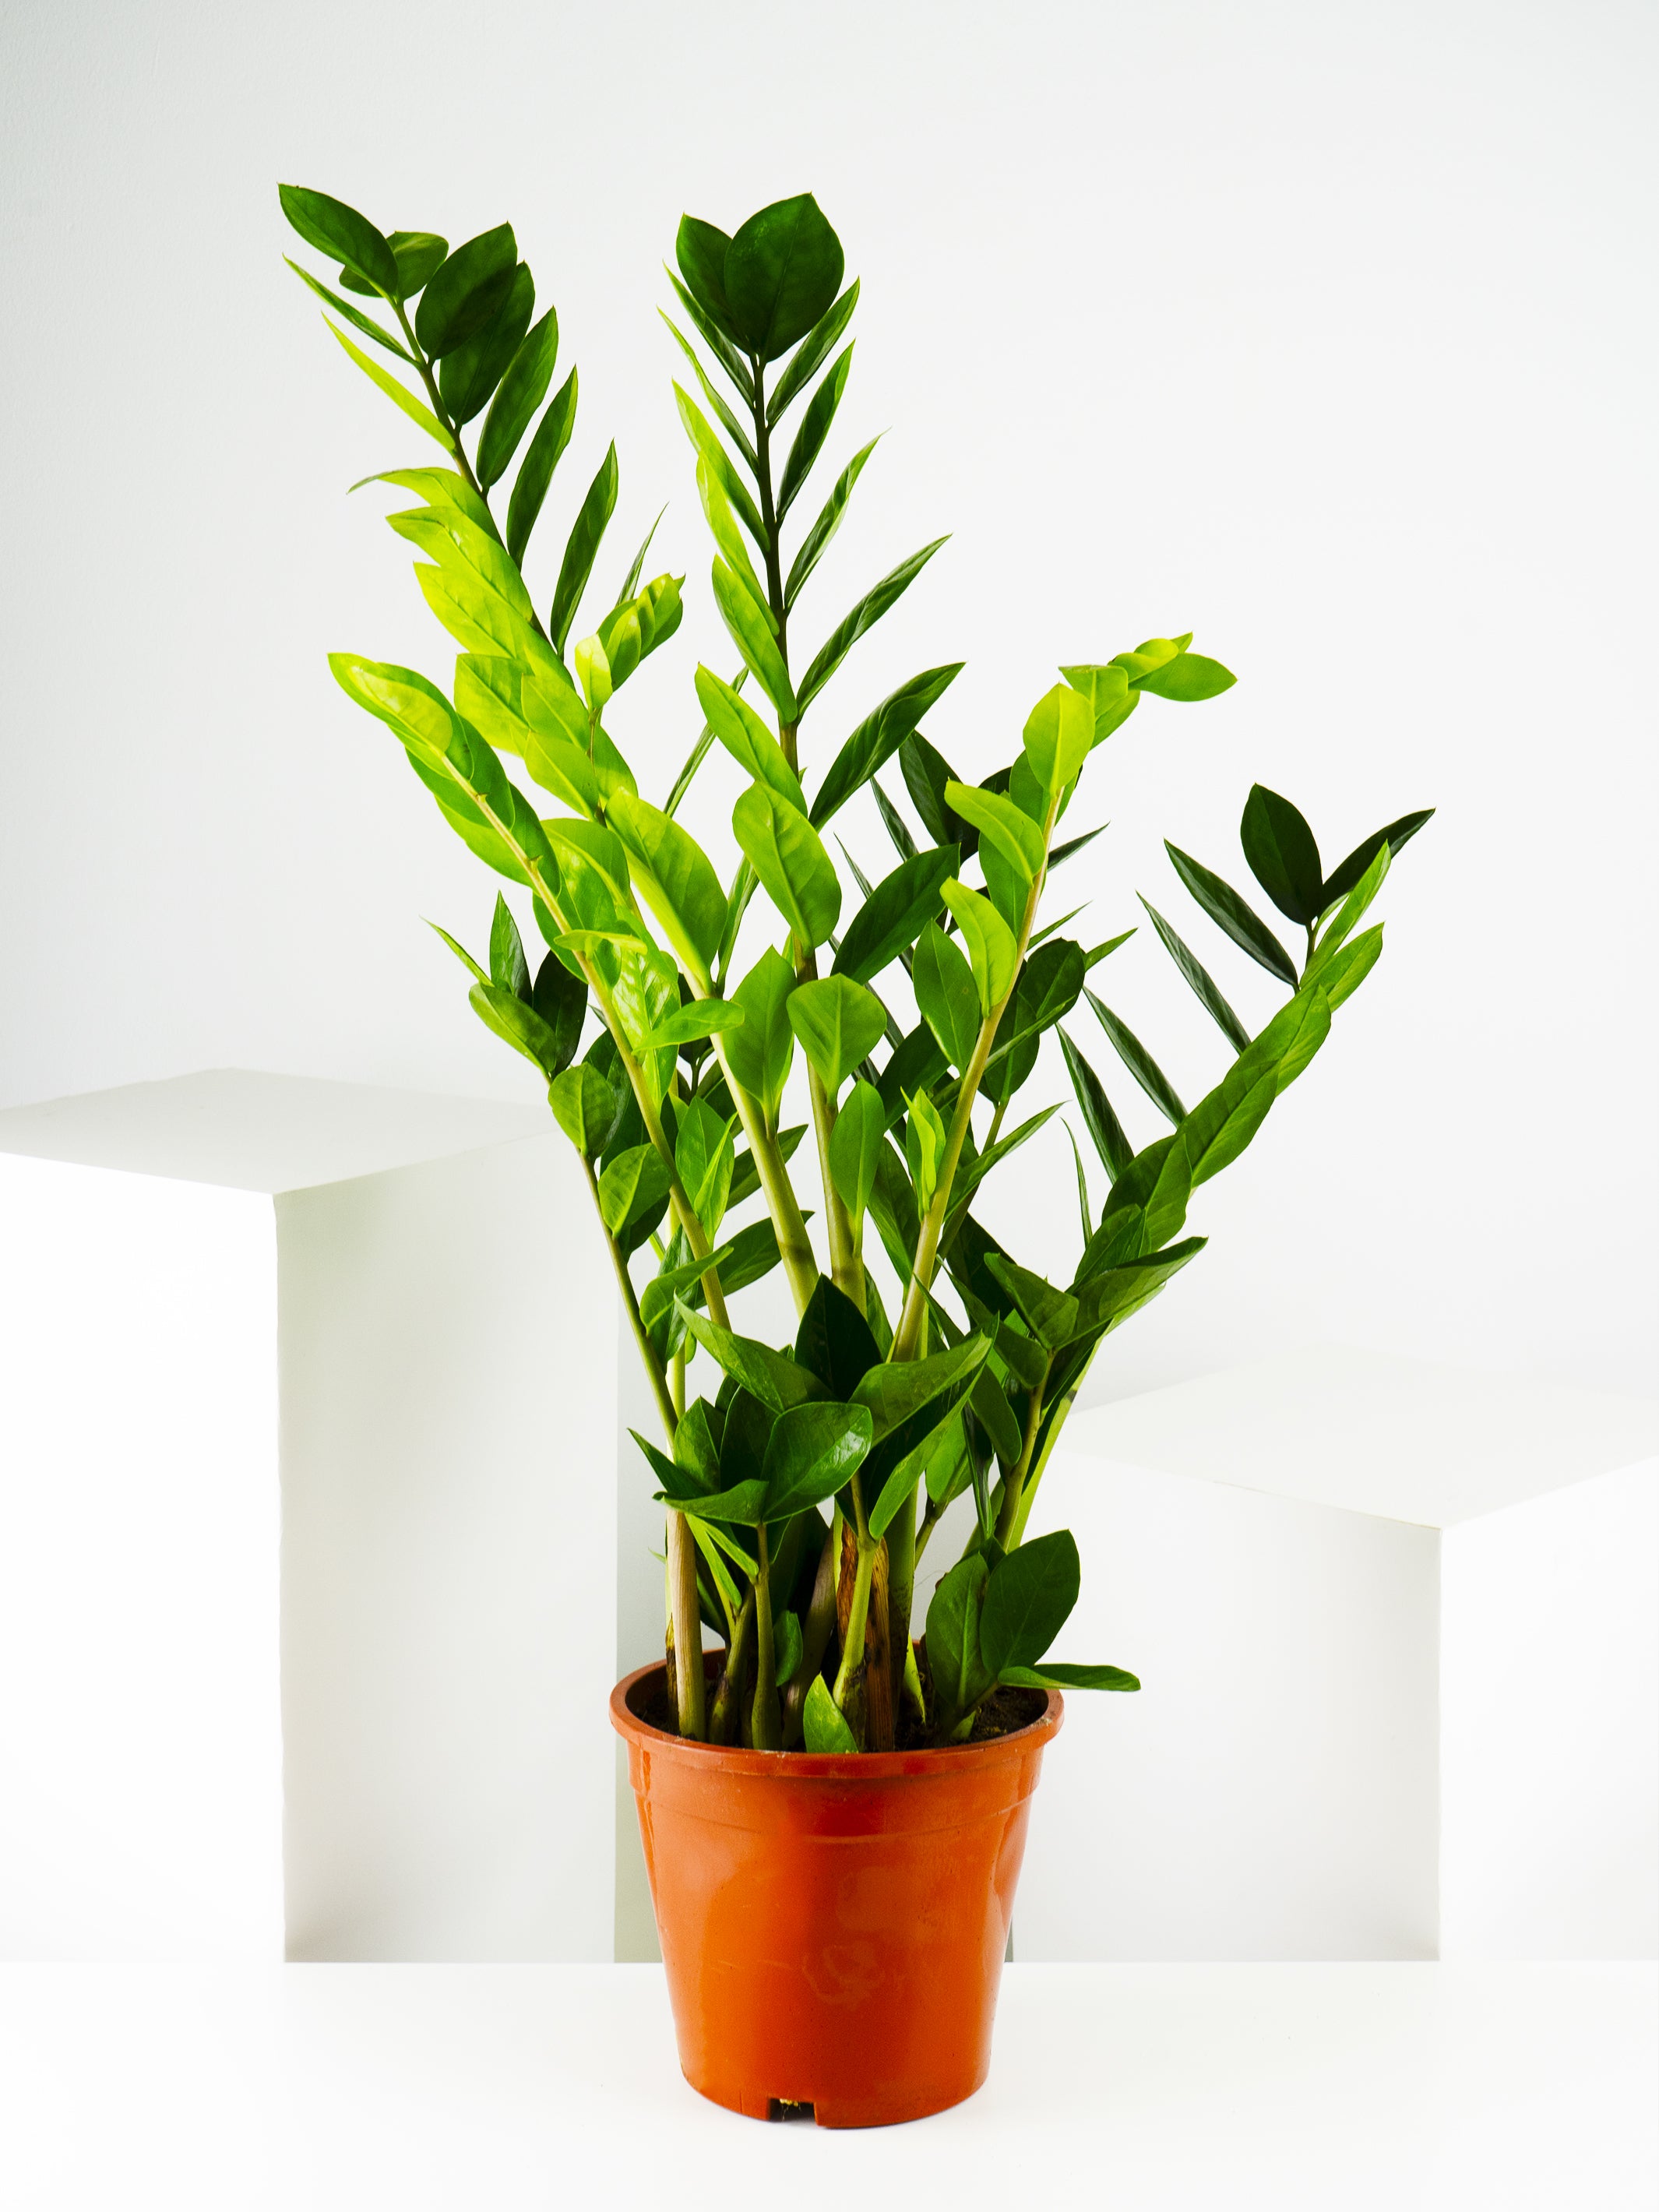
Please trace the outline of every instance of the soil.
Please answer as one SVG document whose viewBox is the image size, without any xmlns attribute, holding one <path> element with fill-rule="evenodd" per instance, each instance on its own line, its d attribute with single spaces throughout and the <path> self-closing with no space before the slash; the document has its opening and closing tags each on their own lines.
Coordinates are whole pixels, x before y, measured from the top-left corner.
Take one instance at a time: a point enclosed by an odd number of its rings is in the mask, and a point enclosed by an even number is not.
<svg viewBox="0 0 1659 2212">
<path fill-rule="evenodd" d="M 1043 1691 L 1021 1687 L 1002 1687 L 994 1692 L 977 1712 L 969 1745 L 990 1741 L 1035 1723 L 1047 1709 L 1047 1695 Z M 637 1685 L 628 1703 L 636 1717 L 665 1735 L 678 1734 L 668 1699 L 665 1676 L 659 1674 Z M 905 1751 L 925 1748 L 960 1749 L 964 1746 L 930 1747 L 925 1732 L 907 1708 L 901 1715 L 896 1748 Z M 708 1653 L 710 1691 L 718 1675 L 720 1654 Z"/>
</svg>

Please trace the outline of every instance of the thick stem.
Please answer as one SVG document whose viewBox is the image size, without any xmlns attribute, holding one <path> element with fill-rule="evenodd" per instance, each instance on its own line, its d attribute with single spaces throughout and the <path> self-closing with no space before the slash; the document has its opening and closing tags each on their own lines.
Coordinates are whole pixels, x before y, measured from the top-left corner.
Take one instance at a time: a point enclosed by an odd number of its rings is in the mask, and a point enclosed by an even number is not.
<svg viewBox="0 0 1659 2212">
<path fill-rule="evenodd" d="M 830 1145 L 836 1118 L 836 1109 L 817 1073 L 809 1066 L 809 1087 L 824 1199 L 832 1278 L 836 1286 L 864 1312 L 866 1301 L 862 1265 L 850 1216 L 834 1183 L 830 1164 Z"/>
<path fill-rule="evenodd" d="M 848 1710 L 848 1698 L 864 1666 L 867 1617 L 877 1547 L 872 1540 L 854 1537 L 856 1565 L 842 1632 L 842 1653 L 834 1687 L 835 1703 L 851 1721 Z"/>
<path fill-rule="evenodd" d="M 770 1568 L 766 1527 L 763 1522 L 757 1526 L 758 1570 L 753 1586 L 755 1600 L 756 1681 L 751 1710 L 751 1735 L 755 1749 L 775 1750 L 782 1748 L 781 1720 L 775 1674 L 775 1652 L 769 1578 Z"/>
<path fill-rule="evenodd" d="M 818 1279 L 819 1270 L 782 1154 L 757 1102 L 734 1079 L 719 1035 L 714 1039 L 715 1050 L 754 1158 L 798 1316 L 804 1313 Z"/>
<path fill-rule="evenodd" d="M 1006 1552 L 1014 1547 L 1016 1526 L 1021 1524 L 1021 1502 L 1040 1426 L 1042 1410 L 1042 1395 L 1049 1367 L 1045 1364 L 1042 1378 L 1030 1389 L 1028 1409 L 1021 1455 L 1018 1465 L 1005 1479 L 1003 1502 L 996 1528 L 996 1540 Z"/>
<path fill-rule="evenodd" d="M 819 1674 L 837 1617 L 837 1584 L 843 1522 L 838 1507 L 832 1516 L 832 1525 L 822 1550 L 804 1629 L 802 1661 L 784 1692 L 783 1732 L 785 1747 L 793 1748 L 801 1741 L 805 1700 L 812 1682 Z"/>
<path fill-rule="evenodd" d="M 911 1648 L 910 1626 L 913 1606 L 916 1547 L 915 1502 L 914 1495 L 904 1502 L 887 1530 L 888 1575 L 888 1634 L 892 1705 L 896 1713 L 901 1702 Z"/>
<path fill-rule="evenodd" d="M 635 1338 L 653 1389 L 667 1438 L 672 1446 L 680 1409 L 643 1325 L 637 1297 L 623 1255 L 615 1239 L 605 1229 L 599 1209 L 599 1189 L 592 1163 L 582 1155 L 583 1168 Z M 679 1362 L 681 1400 L 683 1404 L 684 1359 Z"/>
<path fill-rule="evenodd" d="M 710 1732 L 711 1741 L 723 1744 L 732 1742 L 733 1725 L 738 1713 L 749 1640 L 754 1620 L 754 1594 L 752 1589 L 745 1595 L 728 1647 L 714 1705 Z"/>
<path fill-rule="evenodd" d="M 667 1547 L 672 1633 L 675 1663 L 678 1729 L 682 1737 L 702 1741 L 706 1735 L 704 1669 L 702 1660 L 702 1631 L 697 1589 L 697 1547 L 683 1514 L 671 1511 L 667 1517 Z"/>
</svg>

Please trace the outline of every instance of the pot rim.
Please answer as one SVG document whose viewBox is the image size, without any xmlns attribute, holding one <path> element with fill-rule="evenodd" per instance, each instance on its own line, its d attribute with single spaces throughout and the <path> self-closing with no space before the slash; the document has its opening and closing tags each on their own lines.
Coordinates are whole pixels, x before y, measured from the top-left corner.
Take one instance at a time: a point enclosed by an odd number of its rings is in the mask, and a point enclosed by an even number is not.
<svg viewBox="0 0 1659 2212">
<path fill-rule="evenodd" d="M 670 1757 L 699 1772 L 733 1774 L 783 1781 L 838 1782 L 849 1785 L 928 1777 L 992 1766 L 1047 1745 L 1063 1724 L 1064 1700 L 1059 1690 L 1048 1689 L 1045 1712 L 1023 1728 L 982 1743 L 850 1755 L 798 1751 L 766 1751 L 694 1742 L 657 1729 L 629 1710 L 627 1698 L 639 1682 L 665 1671 L 665 1661 L 657 1660 L 632 1671 L 614 1686 L 610 1701 L 611 1723 L 620 1736 L 659 1757 Z"/>
</svg>

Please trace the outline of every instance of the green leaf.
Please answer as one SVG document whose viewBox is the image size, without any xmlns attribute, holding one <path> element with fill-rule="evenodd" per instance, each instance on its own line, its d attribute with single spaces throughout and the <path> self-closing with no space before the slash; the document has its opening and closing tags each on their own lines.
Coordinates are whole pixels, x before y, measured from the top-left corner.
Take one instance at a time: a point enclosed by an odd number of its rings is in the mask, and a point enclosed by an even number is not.
<svg viewBox="0 0 1659 2212">
<path fill-rule="evenodd" d="M 1134 1692 L 1142 1686 L 1136 1675 L 1112 1666 L 1047 1662 L 1040 1668 L 1018 1666 L 1006 1667 L 998 1678 L 1001 1682 L 1012 1686 L 1040 1688 L 1087 1689 L 1101 1691 Z"/>
<path fill-rule="evenodd" d="M 1303 989 L 1322 976 L 1375 897 L 1387 875 L 1391 864 L 1390 849 L 1385 842 L 1379 846 L 1371 863 L 1322 931 L 1304 969 Z"/>
<path fill-rule="evenodd" d="M 1168 1079 L 1132 1031 L 1091 992 L 1085 994 L 1111 1043 L 1143 1091 L 1166 1118 L 1177 1127 L 1186 1117 L 1187 1110 Z"/>
<path fill-rule="evenodd" d="M 902 860 L 914 860 L 917 855 L 916 845 L 897 810 L 889 799 L 878 781 L 872 776 L 871 780 L 871 788 L 884 827 Z"/>
<path fill-rule="evenodd" d="M 793 1611 L 786 1611 L 774 1615 L 774 1677 L 780 1685 L 790 1682 L 799 1668 L 804 1652 L 804 1639 L 799 1620 Z"/>
<path fill-rule="evenodd" d="M 946 1401 L 953 1404 L 969 1391 L 990 1348 L 988 1339 L 975 1334 L 947 1350 L 919 1360 L 883 1363 L 870 1369 L 860 1380 L 853 1394 L 855 1402 L 870 1408 L 874 1420 L 874 1439 L 878 1447 L 906 1427 L 921 1413 L 933 1409 L 936 1419 Z"/>
<path fill-rule="evenodd" d="M 428 925 L 449 948 L 478 982 L 489 984 L 492 980 L 490 975 L 465 950 L 454 937 L 439 925 L 428 921 Z"/>
<path fill-rule="evenodd" d="M 848 798 L 896 751 L 965 665 L 958 662 L 921 672 L 889 696 L 858 727 L 842 746 L 830 767 L 811 811 L 813 826 L 821 828 Z"/>
<path fill-rule="evenodd" d="M 906 859 L 870 893 L 842 937 L 834 965 L 836 972 L 867 983 L 915 940 L 926 923 L 942 908 L 942 884 L 954 876 L 961 860 L 956 846 L 947 845 Z"/>
<path fill-rule="evenodd" d="M 1077 690 L 1065 684 L 1054 686 L 1032 710 L 1024 728 L 1024 754 L 1041 789 L 1054 801 L 1076 780 L 1094 743 L 1094 724 L 1091 704 Z"/>
<path fill-rule="evenodd" d="M 794 1346 L 795 1362 L 818 1377 L 830 1397 L 841 1401 L 850 1400 L 860 1378 L 882 1358 L 869 1322 L 854 1303 L 829 1277 L 820 1275 L 817 1281 L 800 1320 Z"/>
<path fill-rule="evenodd" d="M 722 1119 L 704 1100 L 693 1099 L 680 1109 L 675 1149 L 676 1172 L 708 1238 L 713 1244 L 726 1208 L 734 1165 L 734 1123 Z"/>
<path fill-rule="evenodd" d="M 866 1081 L 856 1084 L 838 1113 L 830 1138 L 829 1156 L 831 1180 L 850 1216 L 856 1234 L 873 1191 L 885 1133 L 886 1114 L 879 1095 Z"/>
<path fill-rule="evenodd" d="M 399 296 L 406 302 L 420 293 L 448 255 L 447 240 L 432 232 L 398 230 L 387 235 L 398 270 Z M 342 283 L 349 281 L 343 270 Z"/>
<path fill-rule="evenodd" d="M 1083 665 L 1061 667 L 1060 675 L 1088 702 L 1093 719 L 1093 744 L 1097 746 L 1121 726 L 1139 703 L 1139 692 L 1130 688 L 1127 671 L 1121 666 Z"/>
<path fill-rule="evenodd" d="M 641 1049 L 649 1051 L 679 1046 L 732 1030 L 742 1025 L 744 1018 L 743 1009 L 732 1002 L 709 997 L 696 999 L 666 1017 L 641 1040 Z"/>
<path fill-rule="evenodd" d="M 802 713 L 842 664 L 849 650 L 897 600 L 939 549 L 947 541 L 948 533 L 920 550 L 897 566 L 858 601 L 813 659 L 798 690 L 799 704 Z"/>
<path fill-rule="evenodd" d="M 804 815 L 805 805 L 799 781 L 775 737 L 736 690 L 701 664 L 695 677 L 696 694 L 712 732 L 751 779 L 763 783 Z"/>
<path fill-rule="evenodd" d="M 939 844 L 957 843 L 965 863 L 978 851 L 979 830 L 956 813 L 945 799 L 947 785 L 959 780 L 951 766 L 919 731 L 904 740 L 898 757 L 908 791 L 925 828 Z"/>
<path fill-rule="evenodd" d="M 747 405 L 752 407 L 755 397 L 754 380 L 749 368 L 731 337 L 672 269 L 665 270 L 683 308 Z M 713 235 L 724 240 L 724 234 L 713 231 Z M 723 266 L 724 244 L 720 250 Z M 702 227 L 712 232 L 711 226 Z"/>
<path fill-rule="evenodd" d="M 617 501 L 618 472 L 614 441 L 588 489 L 567 543 L 549 621 L 549 631 L 556 650 L 562 655 L 574 619 Z"/>
<path fill-rule="evenodd" d="M 967 945 L 981 1008 L 987 1017 L 1006 999 L 1014 980 L 1017 951 L 1015 936 L 989 900 L 955 880 L 942 886 L 942 894 Z"/>
<path fill-rule="evenodd" d="M 521 938 L 517 924 L 502 895 L 497 892 L 489 944 L 490 981 L 526 1002 L 531 997 L 531 982 Z"/>
<path fill-rule="evenodd" d="M 558 1124 L 585 1158 L 594 1160 L 600 1155 L 613 1132 L 619 1110 L 618 1102 L 608 1082 L 591 1064 L 585 1062 L 564 1069 L 550 1085 L 550 1103 Z"/>
<path fill-rule="evenodd" d="M 1361 842 L 1343 861 L 1322 887 L 1322 911 L 1326 911 L 1353 889 L 1373 860 L 1379 844 L 1386 842 L 1392 855 L 1397 855 L 1401 848 L 1431 819 L 1436 810 L 1431 808 L 1408 814 Z"/>
<path fill-rule="evenodd" d="M 774 428 L 793 400 L 814 376 L 832 349 L 850 319 L 859 297 L 860 285 L 856 279 L 821 318 L 807 337 L 778 381 L 767 404 L 766 419 L 769 428 Z"/>
<path fill-rule="evenodd" d="M 696 376 L 704 398 L 711 406 L 724 429 L 742 454 L 752 473 L 758 469 L 757 455 L 751 438 L 708 375 L 697 352 L 665 311 L 659 310 L 659 315 L 683 352 Z"/>
<path fill-rule="evenodd" d="M 550 1081 L 559 1072 L 556 1038 L 538 1014 L 513 991 L 490 984 L 474 984 L 469 995 L 473 1007 L 486 1025 L 532 1063 Z"/>
<path fill-rule="evenodd" d="M 773 1427 L 764 1458 L 767 1519 L 776 1521 L 822 1503 L 843 1487 L 864 1462 L 874 1435 L 872 1415 L 862 1405 L 818 1401 L 801 1405 L 783 1413 Z"/>
<path fill-rule="evenodd" d="M 578 398 L 578 374 L 574 368 L 544 412 L 519 471 L 509 502 L 506 544 L 515 562 L 521 563 L 555 468 L 567 446 L 574 427 Z"/>
<path fill-rule="evenodd" d="M 371 318 L 326 287 L 301 265 L 284 257 L 288 265 L 316 295 L 360 331 L 410 366 L 416 367 L 414 360 L 399 341 Z"/>
<path fill-rule="evenodd" d="M 713 562 L 712 580 L 714 598 L 722 619 L 750 670 L 761 684 L 783 725 L 798 719 L 795 697 L 774 635 L 769 615 L 723 559 L 717 556 Z"/>
<path fill-rule="evenodd" d="M 682 964 L 707 993 L 710 967 L 726 921 L 726 900 L 713 866 L 695 839 L 674 820 L 644 801 L 619 791 L 611 799 L 607 820 L 626 848 L 635 883 L 662 927 Z"/>
<path fill-rule="evenodd" d="M 860 1747 L 851 1729 L 835 1704 L 831 1692 L 820 1674 L 813 1679 L 808 1688 L 802 1711 L 805 1751 L 816 1754 L 857 1754 Z"/>
<path fill-rule="evenodd" d="M 1094 1145 L 1114 1182 L 1126 1173 L 1133 1152 L 1096 1073 L 1062 1028 L 1059 1032 L 1063 1052 L 1079 1106 Z"/>
<path fill-rule="evenodd" d="M 479 442 L 477 472 L 481 484 L 487 491 L 503 475 L 549 388 L 557 355 L 558 329 L 556 312 L 551 307 L 528 331 L 512 356 L 489 410 Z"/>
<path fill-rule="evenodd" d="M 339 329 L 325 316 L 325 322 L 353 362 L 414 422 L 453 455 L 455 446 L 450 434 L 427 406 L 393 376 L 362 352 Z"/>
<path fill-rule="evenodd" d="M 511 224 L 502 224 L 464 243 L 451 254 L 427 282 L 414 322 L 416 337 L 428 359 L 438 360 L 459 347 L 494 320 L 512 289 L 519 255 Z"/>
<path fill-rule="evenodd" d="M 1196 702 L 1213 698 L 1232 686 L 1237 679 L 1219 661 L 1182 650 L 1176 658 L 1139 678 L 1138 689 L 1171 702 Z"/>
<path fill-rule="evenodd" d="M 1069 1531 L 1060 1530 L 1016 1547 L 989 1575 L 980 1623 L 980 1646 L 984 1666 L 995 1675 L 1010 1667 L 1033 1667 L 1042 1658 L 1074 1607 L 1080 1589 L 1080 1564 L 1076 1545 Z"/>
<path fill-rule="evenodd" d="M 1097 1269 L 1079 1278 L 1073 1289 L 1079 1305 L 1074 1341 L 1097 1340 L 1152 1300 L 1205 1246 L 1207 1239 L 1194 1237 L 1147 1257 Z"/>
<path fill-rule="evenodd" d="M 804 950 L 823 943 L 833 930 L 840 913 L 841 887 L 834 868 L 814 829 L 804 816 L 760 783 L 754 783 L 738 799 L 732 817 L 734 833 L 757 878 Z"/>
<path fill-rule="evenodd" d="M 1022 1268 L 998 1252 L 987 1256 L 985 1266 L 994 1279 L 1007 1293 L 1038 1342 L 1052 1352 L 1070 1341 L 1077 1330 L 1078 1304 L 1072 1294 L 1057 1289 L 1044 1279 Z"/>
<path fill-rule="evenodd" d="M 1381 955 L 1383 932 L 1382 925 L 1376 925 L 1341 947 L 1322 969 L 1318 980 L 1331 1008 L 1335 1009 L 1356 989 Z"/>
<path fill-rule="evenodd" d="M 1181 879 L 1206 913 L 1243 950 L 1270 972 L 1294 988 L 1297 980 L 1295 966 L 1279 940 L 1234 890 L 1215 874 L 1165 840 L 1165 847 Z"/>
<path fill-rule="evenodd" d="M 669 1170 L 652 1144 L 635 1145 L 621 1153 L 606 1166 L 599 1180 L 600 1210 L 605 1228 L 615 1237 L 655 1205 L 666 1199 L 670 1188 Z"/>
<path fill-rule="evenodd" d="M 990 1573 L 983 1554 L 976 1552 L 960 1560 L 938 1584 L 929 1606 L 927 1620 L 927 1653 L 942 1719 L 947 1725 L 966 1716 L 987 1694 L 994 1681 L 980 1655 L 980 1619 Z"/>
<path fill-rule="evenodd" d="M 398 264 L 389 241 L 367 218 L 344 203 L 308 188 L 279 184 L 279 200 L 289 222 L 304 240 L 331 259 L 346 264 L 380 292 L 394 297 L 399 290 Z"/>
<path fill-rule="evenodd" d="M 726 234 L 704 221 L 684 215 L 680 222 L 677 240 L 677 258 L 684 281 L 696 301 L 730 341 L 741 344 L 744 342 L 726 296 L 725 264 L 732 241 Z"/>
<path fill-rule="evenodd" d="M 742 1089 L 759 1102 L 769 1128 L 775 1128 L 794 1048 L 794 1035 L 788 1018 L 787 1002 L 797 984 L 793 967 L 775 948 L 769 948 L 732 994 L 732 1002 L 744 1010 L 743 1027 L 727 1035 L 724 1053 L 732 1077 Z"/>
<path fill-rule="evenodd" d="M 680 1308 L 696 1341 L 740 1386 L 776 1414 L 811 1399 L 821 1398 L 824 1394 L 816 1377 L 787 1358 L 756 1340 L 743 1337 L 714 1324 L 686 1307 L 682 1300 Z"/>
<path fill-rule="evenodd" d="M 851 343 L 839 356 L 812 396 L 791 447 L 781 483 L 776 513 L 781 525 L 805 482 L 830 431 L 849 374 L 854 347 Z"/>
<path fill-rule="evenodd" d="M 785 609 L 790 611 L 837 531 L 853 489 L 868 459 L 879 441 L 879 434 L 854 455 L 837 479 L 828 500 L 799 546 L 785 586 Z"/>
<path fill-rule="evenodd" d="M 449 416 L 459 425 L 469 422 L 488 404 L 528 332 L 534 308 L 534 283 L 527 265 L 520 263 L 516 268 L 501 303 L 489 322 L 443 358 L 438 368 L 439 388 Z"/>
<path fill-rule="evenodd" d="M 1026 891 L 1041 870 L 1045 854 L 1042 829 L 1008 797 L 953 781 L 946 786 L 945 799 L 953 811 L 980 830 L 981 861 L 988 843 L 1010 864 Z"/>
<path fill-rule="evenodd" d="M 676 382 L 672 386 L 682 422 L 696 453 L 718 482 L 727 500 L 756 544 L 763 547 L 766 541 L 764 528 L 750 495 L 738 477 L 724 447 L 708 422 L 684 388 Z"/>
<path fill-rule="evenodd" d="M 766 616 L 775 636 L 777 625 L 768 602 L 765 589 L 756 571 L 738 520 L 718 474 L 712 471 L 707 455 L 698 455 L 696 474 L 697 487 L 706 518 L 719 551 L 750 596 Z"/>
<path fill-rule="evenodd" d="M 1188 986 L 1237 1052 L 1245 1051 L 1250 1042 L 1249 1033 L 1219 991 L 1211 976 L 1170 924 L 1142 896 L 1139 900 L 1152 921 L 1158 934 Z"/>
<path fill-rule="evenodd" d="M 557 954 L 550 951 L 543 959 L 536 975 L 531 1002 L 553 1035 L 555 1066 L 561 1070 L 568 1067 L 578 1049 L 587 1009 L 586 986 L 580 976 L 572 974 Z"/>
<path fill-rule="evenodd" d="M 999 1023 L 988 1070 L 991 1070 L 1027 1041 L 1035 1039 L 1072 1011 L 1083 988 L 1087 968 L 1086 956 L 1073 939 L 1054 939 L 1030 953 L 1021 968 L 1010 1001 Z"/>
<path fill-rule="evenodd" d="M 885 1031 L 885 1015 L 880 1003 L 865 986 L 842 974 L 800 983 L 787 1000 L 787 1016 L 795 1035 L 833 1103 L 848 1075 L 866 1059 Z"/>
<path fill-rule="evenodd" d="M 735 333 L 746 350 L 767 362 L 778 358 L 806 335 L 830 308 L 839 291 L 845 263 L 840 241 L 811 194 L 802 194 L 763 208 L 741 225 L 726 250 L 722 276 L 725 306 Z"/>
<path fill-rule="evenodd" d="M 1280 912 L 1304 927 L 1316 921 L 1323 908 L 1322 863 L 1314 834 L 1303 815 L 1291 803 L 1259 784 L 1253 785 L 1247 799 L 1239 830 L 1245 857 L 1255 878 Z"/>
<path fill-rule="evenodd" d="M 960 1163 L 951 1190 L 951 1206 L 965 1206 L 983 1179 L 997 1164 L 1024 1144 L 1060 1109 L 1058 1102 L 1043 1109 L 970 1159 L 964 1158 Z"/>
<path fill-rule="evenodd" d="M 925 1091 L 919 1090 L 907 1096 L 908 1120 L 906 1136 L 906 1155 L 919 1206 L 924 1212 L 931 1204 L 938 1188 L 939 1176 L 948 1146 L 947 1132 L 936 1107 Z M 907 1260 L 902 1273 L 908 1276 L 909 1264 Z"/>
<path fill-rule="evenodd" d="M 964 1072 L 976 1047 L 983 1017 L 974 972 L 967 957 L 935 923 L 930 920 L 918 939 L 912 969 L 912 981 L 919 1012 L 927 1022 L 951 1066 L 959 1073 Z"/>
</svg>

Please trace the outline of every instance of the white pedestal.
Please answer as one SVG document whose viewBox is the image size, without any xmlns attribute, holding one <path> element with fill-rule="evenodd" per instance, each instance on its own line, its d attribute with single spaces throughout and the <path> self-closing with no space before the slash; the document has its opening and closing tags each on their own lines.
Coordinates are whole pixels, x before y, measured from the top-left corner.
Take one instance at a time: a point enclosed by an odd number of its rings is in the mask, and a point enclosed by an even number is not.
<svg viewBox="0 0 1659 2212">
<path fill-rule="evenodd" d="M 608 1958 L 615 1833 L 606 1697 L 614 1646 L 615 1312 L 577 1176 L 541 1109 L 226 1071 L 0 1113 L 0 1334 L 8 1447 L 0 1480 L 0 1956 L 273 1959 L 283 1955 L 283 1743 L 286 1723 L 288 1946 L 335 1956 Z M 279 1334 L 283 1500 L 279 1594 Z"/>
<path fill-rule="evenodd" d="M 1128 1665 L 1145 1682 L 1134 1698 L 1075 1695 L 1045 1770 L 1015 1918 L 1021 1959 L 1650 1957 L 1659 1932 L 1659 1693 L 1654 1583 L 1659 1408 L 1327 1347 L 1240 1369 L 1075 1415 L 1040 1492 L 1033 1528 L 1071 1527 L 1084 1557 L 1084 1595 L 1053 1656 Z"/>
</svg>

